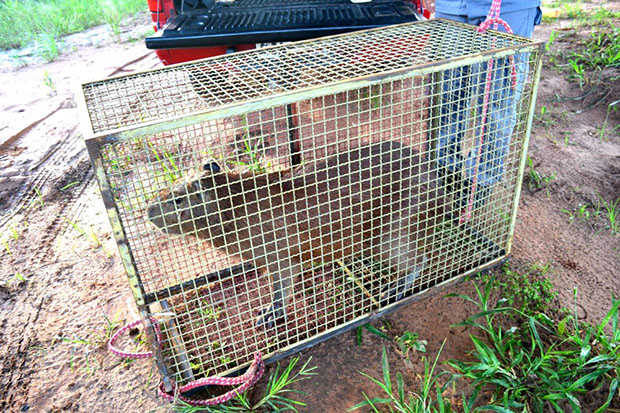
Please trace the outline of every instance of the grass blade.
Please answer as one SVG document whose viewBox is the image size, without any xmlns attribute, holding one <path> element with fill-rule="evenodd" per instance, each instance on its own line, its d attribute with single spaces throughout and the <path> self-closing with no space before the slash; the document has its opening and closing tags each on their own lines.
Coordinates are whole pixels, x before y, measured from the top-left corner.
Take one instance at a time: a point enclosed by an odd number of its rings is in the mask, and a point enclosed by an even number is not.
<svg viewBox="0 0 620 413">
<path fill-rule="evenodd" d="M 373 334 L 377 335 L 377 336 L 387 340 L 391 342 L 392 340 L 391 338 L 381 331 L 372 325 L 370 324 L 366 324 L 362 326 Z"/>
<path fill-rule="evenodd" d="M 385 383 L 386 392 L 391 395 L 392 393 L 392 389 L 389 368 L 389 364 L 387 356 L 387 352 L 385 347 L 383 347 L 382 358 L 382 365 L 383 375 Z"/>
<path fill-rule="evenodd" d="M 606 402 L 598 409 L 597 409 L 595 413 L 601 413 L 605 411 L 608 407 L 612 400 L 618 388 L 618 378 L 614 378 L 610 383 L 609 392 Z"/>
</svg>

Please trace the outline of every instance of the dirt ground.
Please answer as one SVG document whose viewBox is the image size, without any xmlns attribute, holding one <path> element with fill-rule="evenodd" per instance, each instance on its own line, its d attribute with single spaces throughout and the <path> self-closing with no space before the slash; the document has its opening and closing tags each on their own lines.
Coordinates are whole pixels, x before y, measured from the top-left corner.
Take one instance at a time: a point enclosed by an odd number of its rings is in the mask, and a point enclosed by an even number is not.
<svg viewBox="0 0 620 413">
<path fill-rule="evenodd" d="M 136 318 L 133 301 L 83 143 L 74 97 L 80 81 L 159 66 L 159 60 L 139 42 L 82 47 L 52 63 L 1 69 L 0 106 L 0 234 L 4 234 L 0 252 L 0 411 L 167 411 L 171 407 L 158 398 L 155 391 L 159 378 L 150 360 L 125 363 L 106 351 L 107 318 L 116 324 Z M 620 80 L 609 80 L 582 99 L 571 99 L 585 93 L 547 63 L 543 70 L 537 104 L 537 116 L 531 138 L 530 153 L 536 172 L 553 177 L 541 190 L 529 190 L 525 181 L 512 254 L 512 268 L 525 271 L 533 264 L 552 263 L 551 279 L 560 293 L 560 305 L 571 306 L 574 287 L 578 289 L 578 306 L 585 320 L 599 321 L 610 305 L 610 295 L 620 296 L 620 237 L 605 229 L 603 215 L 570 222 L 568 214 L 586 203 L 593 206 L 599 198 L 610 201 L 620 198 L 620 138 L 617 131 L 600 139 L 600 129 L 606 119 L 608 103 L 620 99 Z M 381 349 L 386 342 L 371 334 L 365 334 L 362 346 L 356 346 L 355 331 L 350 331 L 301 353 L 302 360 L 312 357 L 318 377 L 299 385 L 310 412 L 342 412 L 362 400 L 362 393 L 379 396 L 378 389 L 357 372 L 362 371 L 379 378 Z M 445 339 L 442 358 L 462 358 L 471 347 L 466 330 L 449 326 L 462 320 L 474 310 L 457 298 L 445 299 L 441 293 L 415 303 L 387 316 L 390 336 L 412 330 L 428 341 L 428 355 L 434 356 Z M 571 29 L 571 21 L 563 20 L 538 27 L 535 32 L 536 39 L 546 41 L 553 29 L 560 33 L 553 46 L 569 50 L 588 32 Z M 413 356 L 413 364 L 407 364 L 390 348 L 392 371 L 402 371 L 409 386 L 417 382 L 424 368 L 418 354 Z M 471 291 L 471 286 L 466 283 L 451 286 L 445 293 Z M 607 120 L 607 130 L 612 130 L 620 121 L 614 112 Z"/>
</svg>

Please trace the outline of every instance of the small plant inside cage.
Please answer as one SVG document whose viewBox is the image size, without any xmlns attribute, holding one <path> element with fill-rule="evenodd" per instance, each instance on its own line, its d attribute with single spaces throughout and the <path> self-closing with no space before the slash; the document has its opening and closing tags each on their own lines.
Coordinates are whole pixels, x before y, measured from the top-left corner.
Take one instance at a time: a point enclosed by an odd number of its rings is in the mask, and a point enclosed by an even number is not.
<svg viewBox="0 0 620 413">
<path fill-rule="evenodd" d="M 151 337 L 162 375 L 182 384 L 215 374 L 228 374 L 247 366 L 253 353 L 261 350 L 269 360 L 289 354 L 394 309 L 461 277 L 502 261 L 510 252 L 540 63 L 541 44 L 500 32 L 477 33 L 473 27 L 443 20 L 434 20 L 268 48 L 84 84 L 84 103 L 91 126 L 87 144 L 141 316 L 155 318 L 162 335 L 161 342 Z"/>
</svg>

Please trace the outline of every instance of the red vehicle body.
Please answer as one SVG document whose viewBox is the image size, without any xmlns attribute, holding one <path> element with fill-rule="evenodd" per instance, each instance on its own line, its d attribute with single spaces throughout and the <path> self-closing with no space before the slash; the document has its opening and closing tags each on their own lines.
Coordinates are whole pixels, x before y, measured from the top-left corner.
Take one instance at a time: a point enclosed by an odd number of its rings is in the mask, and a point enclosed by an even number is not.
<svg viewBox="0 0 620 413">
<path fill-rule="evenodd" d="M 162 62 L 166 65 L 256 48 L 256 43 L 267 43 L 283 41 L 297 40 L 361 29 L 418 20 L 430 14 L 420 6 L 420 0 L 376 0 L 359 5 L 354 4 L 348 0 L 275 0 L 147 0 L 156 34 L 146 39 L 147 47 L 154 50 Z M 223 10 L 230 10 L 230 6 L 238 8 L 228 15 L 217 12 Z M 267 8 L 271 8 L 272 14 L 266 17 L 260 14 Z M 321 16 L 326 16 L 325 25 L 321 27 Z M 296 12 L 304 11 L 304 15 L 294 16 Z M 343 8 L 359 7 L 352 11 Z M 181 33 L 186 29 L 187 35 Z"/>
</svg>

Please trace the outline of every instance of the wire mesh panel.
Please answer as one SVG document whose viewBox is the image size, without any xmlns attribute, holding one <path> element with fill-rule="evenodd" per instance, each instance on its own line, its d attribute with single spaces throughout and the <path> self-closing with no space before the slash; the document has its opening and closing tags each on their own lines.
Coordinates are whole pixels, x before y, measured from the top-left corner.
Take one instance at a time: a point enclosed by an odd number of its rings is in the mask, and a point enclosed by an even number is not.
<svg viewBox="0 0 620 413">
<path fill-rule="evenodd" d="M 163 332 L 159 344 L 151 334 L 162 375 L 179 383 L 244 367 L 258 349 L 272 359 L 310 344 L 405 303 L 434 287 L 499 261 L 509 254 L 540 65 L 541 44 L 500 32 L 476 33 L 477 28 L 440 19 L 267 48 L 83 84 L 84 104 L 90 126 L 87 144 L 136 300 L 147 326 L 152 315 Z"/>
</svg>

